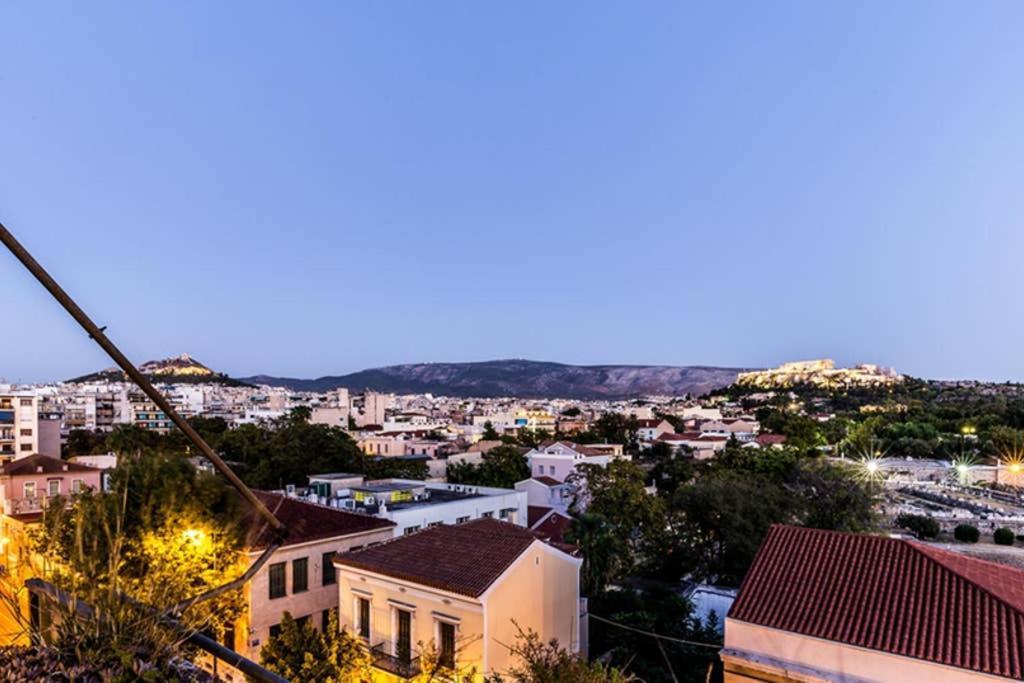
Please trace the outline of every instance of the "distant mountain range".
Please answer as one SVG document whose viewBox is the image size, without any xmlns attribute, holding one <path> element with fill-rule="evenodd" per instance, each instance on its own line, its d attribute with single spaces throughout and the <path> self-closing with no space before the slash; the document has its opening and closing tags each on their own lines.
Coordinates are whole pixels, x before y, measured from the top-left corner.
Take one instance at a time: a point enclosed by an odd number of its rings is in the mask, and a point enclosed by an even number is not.
<svg viewBox="0 0 1024 683">
<path fill-rule="evenodd" d="M 499 397 L 601 399 L 619 399 L 650 395 L 699 395 L 732 384 L 744 369 L 701 366 L 575 365 L 525 360 L 497 360 L 484 362 L 407 364 L 370 369 L 345 375 L 305 379 L 288 378 L 263 375 L 241 378 L 247 384 L 279 386 L 299 391 L 322 392 L 344 387 L 352 391 L 371 390 L 403 394 L 420 393 L 465 397 Z"/>
<path fill-rule="evenodd" d="M 172 383 L 219 384 L 227 386 L 245 386 L 244 382 L 234 379 L 223 373 L 216 372 L 184 352 L 178 356 L 160 360 L 149 361 L 138 366 L 139 371 L 154 383 Z M 68 380 L 72 383 L 101 382 L 107 381 L 114 382 L 127 380 L 125 373 L 115 366 L 104 370 Z"/>
</svg>

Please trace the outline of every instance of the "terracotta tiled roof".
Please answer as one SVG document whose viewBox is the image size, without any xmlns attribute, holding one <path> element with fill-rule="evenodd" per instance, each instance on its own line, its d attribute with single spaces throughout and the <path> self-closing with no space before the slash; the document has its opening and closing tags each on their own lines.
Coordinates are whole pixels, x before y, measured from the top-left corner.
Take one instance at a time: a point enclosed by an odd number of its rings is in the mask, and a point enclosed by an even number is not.
<svg viewBox="0 0 1024 683">
<path fill-rule="evenodd" d="M 694 432 L 674 433 L 670 432 L 659 435 L 656 440 L 673 442 L 680 441 L 695 441 L 706 440 L 706 438 L 702 439 L 701 432 Z"/>
<path fill-rule="evenodd" d="M 533 477 L 534 480 L 545 485 L 550 487 L 557 486 L 561 485 L 563 483 L 549 476 L 543 475 L 545 476 L 537 476 Z"/>
<path fill-rule="evenodd" d="M 554 508 L 543 506 L 528 506 L 527 511 L 527 515 L 528 519 L 527 526 L 531 528 L 545 516 L 549 512 Z"/>
<path fill-rule="evenodd" d="M 1004 677 L 1024 678 L 1024 571 L 905 540 L 774 525 L 767 536 L 729 614 L 730 619 L 893 654 Z"/>
<path fill-rule="evenodd" d="M 549 440 L 541 443 L 538 447 L 539 450 L 544 450 L 557 444 L 561 445 L 582 455 L 602 455 L 606 453 L 600 449 L 597 449 L 570 441 L 564 440 Z"/>
<path fill-rule="evenodd" d="M 766 446 L 779 444 L 780 445 L 786 443 L 787 437 L 783 435 L 767 433 L 758 435 L 756 441 L 759 445 Z"/>
<path fill-rule="evenodd" d="M 538 535 L 544 540 L 559 544 L 565 544 L 564 536 L 571 526 L 572 519 L 569 517 L 557 511 L 552 510 L 550 514 L 530 524 L 530 529 Z"/>
<path fill-rule="evenodd" d="M 335 509 L 264 491 L 255 491 L 256 497 L 290 529 L 285 546 L 318 540 L 344 536 L 393 527 L 393 522 L 368 515 Z M 264 549 L 274 537 L 266 523 L 251 510 L 247 515 L 246 522 L 248 527 L 247 544 L 250 550 Z"/>
<path fill-rule="evenodd" d="M 478 519 L 458 525 L 439 525 L 377 545 L 335 556 L 335 565 L 356 568 L 471 597 L 479 597 L 539 537 L 522 527 L 492 519 Z"/>
<path fill-rule="evenodd" d="M 40 473 L 47 474 L 57 474 L 65 472 L 99 472 L 97 468 L 87 466 L 39 454 L 29 456 L 4 463 L 2 471 L 6 475 L 27 475 L 37 473 L 37 468 L 42 468 Z"/>
</svg>

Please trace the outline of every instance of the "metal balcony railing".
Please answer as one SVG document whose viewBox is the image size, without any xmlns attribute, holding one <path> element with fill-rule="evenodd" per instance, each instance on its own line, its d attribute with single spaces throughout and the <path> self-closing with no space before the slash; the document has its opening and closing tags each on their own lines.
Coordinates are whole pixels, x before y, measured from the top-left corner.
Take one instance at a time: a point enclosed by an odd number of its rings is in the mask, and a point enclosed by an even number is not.
<svg viewBox="0 0 1024 683">
<path fill-rule="evenodd" d="M 384 641 L 369 648 L 374 667 L 403 678 L 411 678 L 419 674 L 421 670 L 419 656 L 413 656 L 412 647 L 408 645 L 402 647 L 399 643 L 398 647 L 393 641 Z"/>
</svg>

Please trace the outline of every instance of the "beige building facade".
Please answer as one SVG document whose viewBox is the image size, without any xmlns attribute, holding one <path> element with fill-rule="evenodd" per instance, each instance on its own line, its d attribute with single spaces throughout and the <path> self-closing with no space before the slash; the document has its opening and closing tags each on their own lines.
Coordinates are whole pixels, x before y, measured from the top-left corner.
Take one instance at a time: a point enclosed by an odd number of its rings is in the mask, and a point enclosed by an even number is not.
<svg viewBox="0 0 1024 683">
<path fill-rule="evenodd" d="M 515 643 L 520 629 L 536 631 L 544 641 L 554 639 L 571 652 L 586 651 L 586 636 L 579 592 L 580 559 L 542 541 L 525 529 L 495 520 L 483 519 L 458 525 L 435 527 L 374 548 L 337 556 L 335 563 L 338 573 L 339 615 L 341 626 L 363 638 L 374 659 L 374 681 L 400 681 L 420 670 L 426 654 L 433 653 L 460 675 L 479 681 L 488 673 L 507 671 L 516 661 L 508 646 Z M 445 547 L 444 557 L 431 557 Z"/>
</svg>

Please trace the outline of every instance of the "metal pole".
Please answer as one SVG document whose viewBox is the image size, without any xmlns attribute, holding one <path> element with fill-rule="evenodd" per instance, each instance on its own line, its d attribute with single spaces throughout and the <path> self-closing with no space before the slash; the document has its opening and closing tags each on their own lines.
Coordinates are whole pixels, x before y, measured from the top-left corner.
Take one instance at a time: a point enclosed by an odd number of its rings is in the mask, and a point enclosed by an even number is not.
<svg viewBox="0 0 1024 683">
<path fill-rule="evenodd" d="M 265 683 L 289 683 L 286 679 L 266 669 L 202 633 L 186 627 L 178 621 L 166 617 L 150 607 L 131 600 L 131 602 L 147 614 L 157 619 L 160 624 L 184 636 L 186 641 L 200 648 L 256 680 Z M 94 607 L 82 601 L 51 583 L 34 578 L 26 580 L 25 584 L 31 593 L 44 595 L 66 607 L 73 607 L 78 615 L 90 619 L 95 613 Z"/>
<path fill-rule="evenodd" d="M 104 334 L 105 328 L 99 328 L 48 273 L 14 237 L 4 225 L 0 222 L 0 240 L 62 306 L 85 330 L 89 335 L 154 403 L 163 411 L 197 448 L 271 526 L 281 539 L 287 534 L 287 528 L 253 493 L 200 436 L 185 419 L 180 416 L 170 403 Z"/>
</svg>

